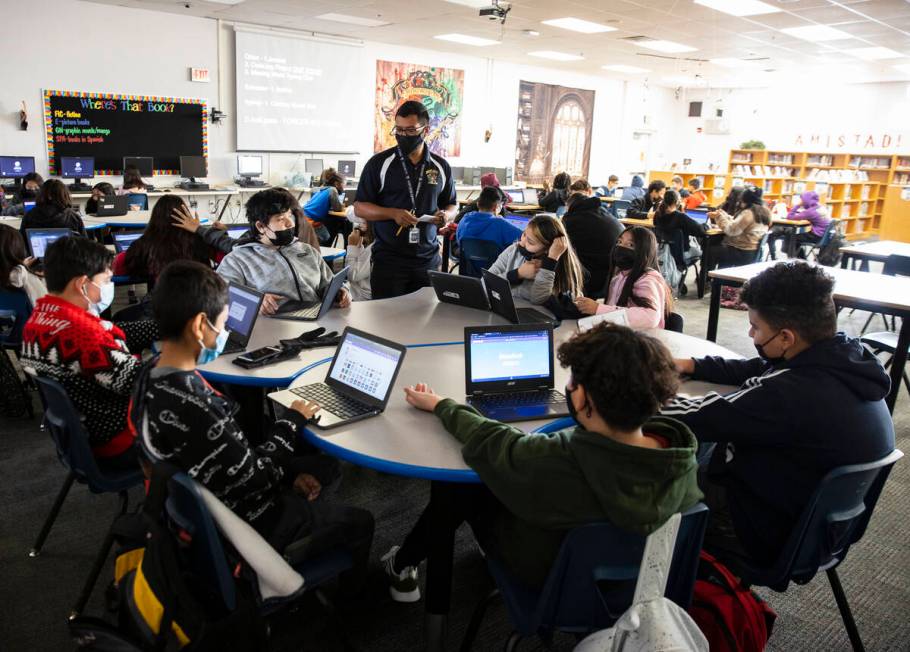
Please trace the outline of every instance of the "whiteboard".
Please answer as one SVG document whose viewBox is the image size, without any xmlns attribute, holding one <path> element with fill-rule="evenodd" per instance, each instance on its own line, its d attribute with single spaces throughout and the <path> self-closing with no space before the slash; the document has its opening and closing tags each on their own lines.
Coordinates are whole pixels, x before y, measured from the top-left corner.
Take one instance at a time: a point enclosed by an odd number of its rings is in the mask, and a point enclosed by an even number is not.
<svg viewBox="0 0 910 652">
<path fill-rule="evenodd" d="M 353 124 L 358 115 L 363 116 L 363 107 L 353 106 L 349 89 L 362 83 L 366 68 L 364 50 L 359 46 L 238 30 L 236 34 L 237 150 L 242 151 L 353 153 L 358 151 Z"/>
</svg>

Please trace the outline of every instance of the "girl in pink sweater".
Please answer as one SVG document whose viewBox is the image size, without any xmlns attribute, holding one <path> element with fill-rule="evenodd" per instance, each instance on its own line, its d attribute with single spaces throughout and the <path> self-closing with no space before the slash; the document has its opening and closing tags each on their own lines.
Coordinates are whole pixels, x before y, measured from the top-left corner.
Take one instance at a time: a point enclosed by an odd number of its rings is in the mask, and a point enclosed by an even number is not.
<svg viewBox="0 0 910 652">
<path fill-rule="evenodd" d="M 586 315 L 601 314 L 624 309 L 629 325 L 634 329 L 663 328 L 667 317 L 672 309 L 672 296 L 671 291 L 659 271 L 657 256 L 657 241 L 651 230 L 644 227 L 630 227 L 623 231 L 613 249 L 612 260 L 608 274 L 609 279 L 605 302 L 601 304 L 592 299 L 583 297 L 576 300 L 576 305 L 580 312 Z"/>
</svg>

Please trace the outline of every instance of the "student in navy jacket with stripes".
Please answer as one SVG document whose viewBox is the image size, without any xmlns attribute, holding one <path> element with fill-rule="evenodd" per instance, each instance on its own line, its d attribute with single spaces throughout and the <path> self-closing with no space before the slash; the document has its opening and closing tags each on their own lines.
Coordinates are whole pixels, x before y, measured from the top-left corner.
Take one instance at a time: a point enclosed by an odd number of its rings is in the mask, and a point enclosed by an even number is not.
<svg viewBox="0 0 910 652">
<path fill-rule="evenodd" d="M 676 360 L 679 371 L 701 381 L 740 386 L 737 391 L 724 395 L 713 393 L 690 399 L 675 398 L 661 413 L 688 424 L 700 442 L 717 442 L 709 461 L 700 471 L 699 484 L 711 513 L 704 546 L 723 559 L 731 553 L 766 564 L 777 558 L 819 481 L 836 466 L 874 461 L 894 450 L 894 426 L 885 401 L 891 382 L 879 361 L 856 339 L 836 332 L 837 314 L 832 298 L 833 280 L 822 268 L 796 261 L 774 265 L 744 284 L 741 300 L 749 306 L 750 332 L 760 357 L 746 360 L 734 360 L 715 357 Z"/>
</svg>

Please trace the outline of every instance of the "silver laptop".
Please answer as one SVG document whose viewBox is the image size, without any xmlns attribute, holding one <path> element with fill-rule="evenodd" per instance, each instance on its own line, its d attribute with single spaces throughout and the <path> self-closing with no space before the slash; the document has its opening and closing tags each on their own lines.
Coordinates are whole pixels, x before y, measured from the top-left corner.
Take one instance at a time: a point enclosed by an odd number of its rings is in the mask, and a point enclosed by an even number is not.
<svg viewBox="0 0 910 652">
<path fill-rule="evenodd" d="M 321 407 L 314 424 L 321 429 L 329 429 L 378 415 L 385 409 L 406 352 L 407 347 L 349 327 L 343 333 L 324 382 L 310 384 L 269 394 L 269 398 L 286 407 L 300 399 L 316 402 Z"/>
<path fill-rule="evenodd" d="M 276 314 L 272 315 L 272 318 L 302 321 L 315 321 L 328 312 L 333 304 L 347 277 L 349 267 L 345 267 L 334 275 L 330 283 L 327 287 L 322 300 L 318 302 L 306 303 L 295 300 L 289 300 L 280 305 Z"/>
</svg>

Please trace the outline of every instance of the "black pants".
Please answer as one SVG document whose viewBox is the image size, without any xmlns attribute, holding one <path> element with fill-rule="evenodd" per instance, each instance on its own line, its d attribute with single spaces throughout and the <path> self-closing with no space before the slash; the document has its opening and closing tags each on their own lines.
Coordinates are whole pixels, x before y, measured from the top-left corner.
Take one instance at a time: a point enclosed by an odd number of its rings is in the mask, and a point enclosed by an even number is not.
<svg viewBox="0 0 910 652">
<path fill-rule="evenodd" d="M 710 512 L 705 534 L 703 547 L 709 552 L 726 563 L 737 558 L 745 558 L 749 556 L 736 535 L 727 499 L 726 489 L 719 485 L 712 483 L 704 469 L 699 469 L 697 477 L 698 486 L 704 495 L 703 503 L 709 508 Z"/>
<path fill-rule="evenodd" d="M 331 550 L 340 548 L 348 551 L 352 558 L 352 569 L 340 575 L 342 593 L 353 595 L 362 590 L 367 574 L 369 556 L 374 530 L 374 518 L 368 510 L 337 503 L 322 497 L 311 503 L 305 497 L 289 491 L 282 496 L 282 518 L 266 539 L 294 565 L 316 557 Z"/>
<path fill-rule="evenodd" d="M 438 254 L 424 267 L 401 266 L 386 258 L 374 259 L 371 275 L 371 290 L 373 299 L 391 298 L 408 294 L 430 285 L 428 270 L 438 270 L 441 263 L 441 258 Z"/>
<path fill-rule="evenodd" d="M 711 246 L 711 265 L 720 268 L 732 267 L 750 264 L 755 261 L 756 254 L 756 250 L 743 250 L 723 244 Z"/>
<path fill-rule="evenodd" d="M 776 260 L 776 243 L 779 239 L 784 241 L 784 252 L 788 254 L 791 250 L 795 250 L 797 257 L 804 258 L 802 251 L 802 245 L 813 244 L 820 242 L 821 236 L 817 235 L 810 231 L 806 233 L 794 234 L 789 230 L 774 227 L 769 236 L 768 243 L 772 259 Z"/>
</svg>

